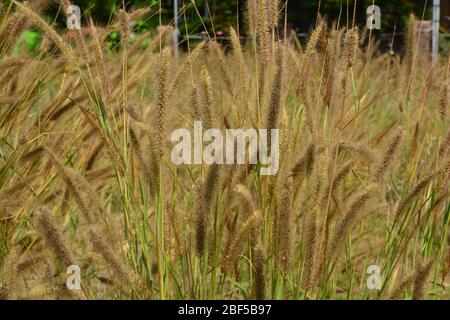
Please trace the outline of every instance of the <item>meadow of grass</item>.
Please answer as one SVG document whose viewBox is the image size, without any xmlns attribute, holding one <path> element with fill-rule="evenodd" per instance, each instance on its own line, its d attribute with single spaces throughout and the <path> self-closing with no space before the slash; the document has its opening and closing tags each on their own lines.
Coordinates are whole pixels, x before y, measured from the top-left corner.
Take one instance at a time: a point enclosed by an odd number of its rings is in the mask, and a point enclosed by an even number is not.
<svg viewBox="0 0 450 320">
<path fill-rule="evenodd" d="M 305 45 L 285 30 L 285 7 L 277 1 L 248 0 L 248 25 L 230 32 L 232 42 L 225 47 L 215 41 L 213 34 L 205 42 L 187 44 L 188 52 L 175 56 L 170 41 L 172 29 L 169 25 L 133 38 L 130 21 L 155 12 L 143 9 L 133 12 L 118 11 L 108 27 L 97 27 L 91 22 L 80 30 L 59 30 L 40 12 L 47 0 L 27 2 L 4 1 L 0 23 L 0 295 L 3 299 L 449 299 L 450 242 L 449 227 L 450 128 L 448 118 L 449 64 L 445 56 L 433 63 L 418 45 L 420 36 L 411 17 L 402 56 L 397 52 L 380 53 L 370 31 L 350 24 L 342 28 L 318 18 Z M 201 121 L 206 128 L 280 128 L 280 170 L 276 176 L 261 176 L 259 165 L 174 165 L 171 160 L 171 132 L 179 127 L 192 130 L 194 121 Z M 15 50 L 22 31 L 33 26 L 42 30 L 44 38 L 37 51 Z M 67 267 L 78 264 L 81 271 L 81 291 L 66 288 Z M 379 266 L 381 283 L 379 289 L 368 289 L 368 266 Z M 107 36 L 111 30 L 120 30 L 121 40 L 117 47 L 107 51 Z M 246 29 L 252 40 L 242 42 L 239 35 Z M 61 0 L 62 9 L 70 5 L 68 0 Z M 192 4 L 185 10 L 197 10 Z"/>
</svg>

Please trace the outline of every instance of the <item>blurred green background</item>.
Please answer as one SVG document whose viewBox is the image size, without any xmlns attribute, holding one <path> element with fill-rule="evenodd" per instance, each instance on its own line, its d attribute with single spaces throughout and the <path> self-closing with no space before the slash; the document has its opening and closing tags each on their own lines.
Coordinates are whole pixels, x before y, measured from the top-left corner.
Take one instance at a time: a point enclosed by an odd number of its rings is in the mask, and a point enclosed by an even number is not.
<svg viewBox="0 0 450 320">
<path fill-rule="evenodd" d="M 336 20 L 341 13 L 341 21 L 345 24 L 347 17 L 347 10 L 351 20 L 353 13 L 354 0 L 289 0 L 288 5 L 288 19 L 290 24 L 301 32 L 307 31 L 316 18 L 319 2 L 321 6 L 320 13 L 331 20 Z M 426 2 L 425 18 L 431 18 L 431 0 L 404 0 L 400 1 L 388 0 L 357 0 L 356 17 L 359 24 L 365 24 L 365 9 L 373 3 L 381 7 L 382 14 L 382 31 L 387 32 L 392 31 L 395 24 L 401 28 L 405 20 L 412 11 L 421 18 Z M 197 8 L 210 28 L 210 14 L 212 17 L 216 30 L 226 30 L 228 26 L 243 22 L 245 15 L 246 0 L 195 0 Z M 73 0 L 72 3 L 79 5 L 85 16 L 93 16 L 97 22 L 106 24 L 117 9 L 124 6 L 128 9 L 138 8 L 148 6 L 157 11 L 159 7 L 159 0 L 130 0 L 126 1 L 120 0 Z M 187 6 L 190 8 L 184 12 L 190 25 L 195 26 L 201 23 L 190 0 L 178 0 L 179 7 Z M 167 23 L 173 19 L 173 0 L 162 0 L 163 20 Z M 155 18 L 148 22 L 150 26 L 159 20 Z"/>
<path fill-rule="evenodd" d="M 241 34 L 245 34 L 246 16 L 246 0 L 195 0 L 195 7 L 190 0 L 178 0 L 180 11 L 180 31 L 181 35 L 202 33 L 205 25 L 209 32 L 221 31 L 226 34 L 230 26 L 239 27 Z M 162 11 L 161 18 L 163 24 L 171 24 L 173 20 L 173 0 L 155 0 L 72 0 L 72 3 L 77 5 L 82 9 L 83 23 L 86 24 L 87 17 L 92 17 L 95 22 L 100 25 L 105 25 L 113 19 L 117 10 L 124 7 L 129 11 L 140 8 L 148 7 L 152 9 L 150 14 L 137 22 L 133 30 L 140 32 L 155 29 L 160 23 L 159 9 L 161 4 Z M 330 21 L 339 20 L 341 25 L 345 25 L 353 19 L 354 0 L 289 0 L 288 5 L 288 28 L 299 33 L 308 33 L 315 23 L 320 2 L 320 13 Z M 397 33 L 401 34 L 409 14 L 413 13 L 420 18 L 424 15 L 424 19 L 431 19 L 431 0 L 404 0 L 400 1 L 386 0 L 357 0 L 356 13 L 356 20 L 359 26 L 364 26 L 366 22 L 366 8 L 374 3 L 380 7 L 382 15 L 381 24 L 381 30 L 375 30 L 373 34 L 392 33 L 395 27 Z M 24 34 L 25 40 L 31 51 L 35 47 L 40 37 L 37 33 L 31 30 Z M 58 13 L 59 8 L 58 1 L 53 1 L 45 11 L 47 17 L 51 22 Z M 58 22 L 60 28 L 65 28 L 65 21 L 60 12 Z M 117 34 L 111 34 L 111 41 L 118 41 Z M 444 16 L 445 10 L 441 10 Z"/>
</svg>

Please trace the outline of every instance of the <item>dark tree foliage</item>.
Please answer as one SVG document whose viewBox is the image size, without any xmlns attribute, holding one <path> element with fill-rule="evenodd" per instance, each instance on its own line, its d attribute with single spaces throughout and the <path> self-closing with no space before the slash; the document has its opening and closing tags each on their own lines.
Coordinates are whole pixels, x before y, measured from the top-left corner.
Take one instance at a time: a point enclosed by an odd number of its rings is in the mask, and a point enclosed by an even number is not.
<svg viewBox="0 0 450 320">
<path fill-rule="evenodd" d="M 245 33 L 246 0 L 178 0 L 180 11 L 180 31 L 182 35 L 187 33 L 192 34 L 202 33 L 206 27 L 208 32 L 219 31 L 227 33 L 230 26 L 239 27 L 242 33 Z M 159 25 L 160 21 L 159 11 L 160 5 L 162 10 L 161 19 L 163 24 L 169 24 L 173 22 L 173 0 L 144 0 L 71 0 L 72 3 L 78 5 L 82 9 L 83 21 L 86 22 L 87 17 L 92 17 L 97 24 L 106 25 L 114 16 L 120 7 L 130 11 L 147 6 L 152 9 L 152 14 L 138 22 L 134 29 L 138 32 L 153 29 Z M 330 22 L 339 21 L 340 26 L 345 26 L 353 22 L 353 16 L 355 0 L 289 0 L 288 5 L 288 23 L 290 28 L 302 33 L 307 33 L 313 28 L 316 22 L 318 12 Z M 381 30 L 376 32 L 391 33 L 395 28 L 399 33 L 403 30 L 408 16 L 413 13 L 420 18 L 424 15 L 425 19 L 431 19 L 431 0 L 404 0 L 400 1 L 386 0 L 356 0 L 356 24 L 363 27 L 366 22 L 366 8 L 372 4 L 378 5 L 381 9 Z M 59 10 L 58 1 L 55 0 L 47 10 L 48 17 L 55 17 Z M 58 20 L 60 27 L 65 27 L 65 22 L 60 11 Z M 280 1 L 283 5 L 285 0 Z M 191 3 L 195 2 L 195 6 Z"/>
<path fill-rule="evenodd" d="M 431 7 L 432 1 L 427 1 L 427 6 L 425 6 L 426 0 L 404 0 L 400 1 L 384 0 L 357 0 L 356 7 L 356 24 L 363 27 L 366 23 L 366 10 L 370 5 L 374 4 L 379 6 L 381 10 L 381 32 L 391 32 L 395 29 L 402 30 L 408 17 L 412 13 L 421 18 L 424 13 L 425 8 L 425 19 L 431 18 Z M 292 26 L 301 32 L 307 32 L 315 24 L 318 8 L 319 1 L 305 1 L 289 1 L 288 19 Z M 341 26 L 353 23 L 353 13 L 355 10 L 355 0 L 321 0 L 320 14 L 325 17 L 330 21 L 339 21 Z"/>
</svg>

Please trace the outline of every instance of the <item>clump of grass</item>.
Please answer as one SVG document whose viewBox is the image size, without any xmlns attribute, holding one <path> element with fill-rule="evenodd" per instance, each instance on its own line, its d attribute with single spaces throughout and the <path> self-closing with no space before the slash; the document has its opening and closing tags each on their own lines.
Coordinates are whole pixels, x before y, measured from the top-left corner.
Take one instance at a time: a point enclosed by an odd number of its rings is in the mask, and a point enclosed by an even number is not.
<svg viewBox="0 0 450 320">
<path fill-rule="evenodd" d="M 447 120 L 448 65 L 434 64 L 432 77 L 427 59 L 418 49 L 416 23 L 410 20 L 404 57 L 394 57 L 379 50 L 363 26 L 330 24 L 319 17 L 305 46 L 293 35 L 283 37 L 279 12 L 284 8 L 279 1 L 251 0 L 247 2 L 249 27 L 230 29 L 231 51 L 213 38 L 195 45 L 188 36 L 187 49 L 175 58 L 170 38 L 173 27 L 165 26 L 131 37 L 131 22 L 150 13 L 148 8 L 132 12 L 116 11 L 109 26 L 99 27 L 88 16 L 89 26 L 62 36 L 40 17 L 37 1 L 29 4 L 13 3 L 1 26 L 0 93 L 0 243 L 15 245 L 26 263 L 21 263 L 3 246 L 0 255 L 7 256 L 2 266 L 2 298 L 77 298 L 82 296 L 61 288 L 64 267 L 77 261 L 83 271 L 83 291 L 85 298 L 154 298 L 154 292 L 161 299 L 361 299 L 377 297 L 364 289 L 365 265 L 379 263 L 383 273 L 383 287 L 378 296 L 396 299 L 449 299 L 445 282 L 448 272 L 448 202 L 450 133 Z M 262 163 L 220 165 L 194 164 L 174 165 L 167 156 L 174 146 L 169 140 L 173 129 L 191 129 L 194 121 L 203 121 L 203 129 L 281 129 L 279 174 L 270 177 L 260 176 Z M 16 50 L 21 30 L 35 24 L 53 46 L 42 45 L 34 55 Z M 106 37 L 113 30 L 122 35 L 117 47 L 108 49 Z M 406 97 L 398 98 L 398 91 L 389 87 L 393 82 L 405 91 Z M 195 6 L 186 6 L 186 14 L 197 14 Z M 397 269 L 406 273 L 397 280 Z M 414 108 L 412 101 L 420 101 L 420 108 Z M 27 292 L 22 282 L 35 289 Z M 71 2 L 63 0 L 60 6 L 67 7 Z M 437 263 L 420 262 L 422 257 Z M 247 35 L 252 41 L 240 41 Z M 424 90 L 415 90 L 423 82 Z"/>
</svg>

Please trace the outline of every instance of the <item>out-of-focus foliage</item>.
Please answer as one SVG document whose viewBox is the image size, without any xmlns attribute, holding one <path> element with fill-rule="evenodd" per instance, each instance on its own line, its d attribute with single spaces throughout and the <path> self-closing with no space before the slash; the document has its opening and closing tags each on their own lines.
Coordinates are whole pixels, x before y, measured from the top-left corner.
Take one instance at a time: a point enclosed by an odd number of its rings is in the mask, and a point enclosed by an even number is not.
<svg viewBox="0 0 450 320">
<path fill-rule="evenodd" d="M 428 1 L 425 8 L 425 0 L 406 0 L 402 1 L 382 0 L 357 0 L 355 11 L 354 0 L 328 0 L 320 2 L 320 14 L 330 21 L 338 21 L 342 27 L 353 21 L 353 15 L 354 9 L 356 14 L 356 23 L 361 26 L 365 26 L 366 18 L 366 8 L 374 3 L 381 8 L 381 30 L 374 33 L 390 33 L 396 30 L 399 34 L 403 30 L 408 17 L 412 12 L 419 18 L 431 19 L 431 1 Z M 206 28 L 209 32 L 218 31 L 228 32 L 230 25 L 236 28 L 238 24 L 244 33 L 246 0 L 178 0 L 179 6 L 179 27 L 181 35 L 202 33 Z M 173 8 L 173 0 L 162 0 L 161 4 L 159 0 L 129 0 L 124 2 L 120 0 L 74 0 L 70 2 L 81 7 L 83 24 L 87 23 L 88 16 L 92 18 L 97 25 L 107 25 L 115 16 L 117 11 L 125 5 L 125 9 L 129 11 L 146 7 L 152 8 L 150 14 L 136 21 L 133 30 L 138 33 L 154 29 L 160 24 L 173 24 L 174 13 Z M 288 19 L 289 27 L 303 33 L 307 32 L 315 25 L 319 1 L 315 0 L 303 0 L 288 2 Z M 65 28 L 65 21 L 58 5 L 59 1 L 54 0 L 46 10 L 48 17 L 60 17 L 55 21 L 60 28 Z M 25 46 L 32 51 L 40 40 L 40 35 L 30 29 L 23 37 Z M 111 43 L 110 47 L 114 47 L 120 39 L 116 33 L 112 32 L 110 38 Z M 3 12 L 8 6 L 8 2 L 4 1 Z M 161 6 L 161 16 L 158 14 Z"/>
<path fill-rule="evenodd" d="M 235 26 L 239 20 L 243 21 L 246 0 L 195 0 L 196 11 L 191 0 L 178 0 L 180 11 L 180 28 L 182 33 L 186 33 L 186 25 L 189 32 L 201 32 L 204 24 L 210 31 L 226 31 L 230 25 Z M 425 0 L 405 0 L 401 1 L 383 0 L 358 0 L 356 7 L 356 22 L 364 26 L 366 17 L 366 8 L 374 3 L 381 8 L 382 16 L 382 32 L 390 32 L 396 27 L 401 30 L 410 13 L 414 13 L 419 19 L 423 15 Z M 300 31 L 307 32 L 316 20 L 319 1 L 315 0 L 289 1 L 288 19 L 291 25 Z M 97 23 L 106 24 L 111 20 L 117 10 L 123 6 L 123 0 L 73 0 L 72 3 L 81 7 L 84 17 L 92 16 Z M 354 0 L 328 0 L 320 2 L 320 13 L 331 21 L 339 20 L 341 24 L 346 24 L 348 20 L 352 20 L 354 8 Z M 153 9 L 152 18 L 141 22 L 139 28 L 145 30 L 159 25 L 159 16 L 158 12 L 160 5 L 159 0 L 130 0 L 125 2 L 126 9 L 130 10 L 147 6 Z M 173 0 L 162 0 L 162 22 L 168 24 L 173 21 Z M 431 18 L 431 1 L 428 1 L 425 13 L 425 19 Z M 49 10 L 53 14 L 58 10 L 57 5 L 53 5 Z M 199 13 L 202 17 L 203 21 L 199 18 Z"/>
<path fill-rule="evenodd" d="M 358 0 L 356 4 L 356 21 L 358 25 L 365 25 L 366 19 L 366 10 L 370 5 L 374 4 L 380 7 L 381 11 L 381 32 L 391 32 L 395 28 L 398 30 L 403 28 L 409 15 L 413 13 L 421 19 L 424 9 L 425 1 L 421 0 L 405 0 L 401 1 L 383 0 Z M 318 1 L 291 1 L 289 4 L 289 21 L 302 32 L 306 32 L 315 21 L 318 8 Z M 350 24 L 353 19 L 354 5 L 354 1 L 350 0 L 327 0 L 321 2 L 320 13 L 329 20 L 334 21 L 339 20 L 341 25 L 347 24 L 347 19 Z M 425 20 L 431 18 L 431 7 L 432 1 L 428 1 L 424 16 Z"/>
</svg>

